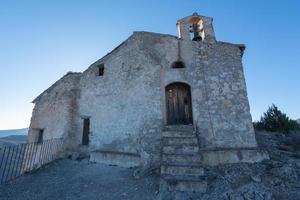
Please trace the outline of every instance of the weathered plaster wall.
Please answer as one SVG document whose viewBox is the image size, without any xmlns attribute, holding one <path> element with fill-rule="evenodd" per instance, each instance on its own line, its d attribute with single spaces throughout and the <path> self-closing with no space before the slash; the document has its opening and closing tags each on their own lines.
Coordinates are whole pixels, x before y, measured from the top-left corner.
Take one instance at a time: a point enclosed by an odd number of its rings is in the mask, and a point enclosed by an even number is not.
<svg viewBox="0 0 300 200">
<path fill-rule="evenodd" d="M 165 110 L 165 86 L 173 82 L 181 82 L 188 83 L 191 87 L 194 123 L 197 128 L 200 141 L 201 148 L 228 148 L 251 147 L 256 147 L 256 143 L 252 123 L 247 95 L 246 86 L 243 72 L 241 51 L 238 46 L 233 44 L 220 42 L 215 43 L 201 42 L 196 42 L 188 40 L 179 40 L 175 37 L 164 35 L 145 33 L 139 33 L 143 35 L 144 53 L 156 55 L 162 66 L 161 77 L 162 113 L 164 119 L 164 124 L 166 121 Z M 171 68 L 172 63 L 180 58 L 184 62 L 187 68 L 179 69 L 175 69 Z"/>
<path fill-rule="evenodd" d="M 136 32 L 120 47 L 107 56 L 97 62 L 84 72 L 81 81 L 80 116 L 90 117 L 91 123 L 90 146 L 91 150 L 99 149 L 129 152 L 141 154 L 143 158 L 157 157 L 160 150 L 160 136 L 162 127 L 166 123 L 165 98 L 165 86 L 173 82 L 187 82 L 191 87 L 194 122 L 200 139 L 201 148 L 224 148 L 255 147 L 256 143 L 253 130 L 241 60 L 241 51 L 236 45 L 219 42 L 215 43 L 195 42 L 188 40 L 178 40 L 175 36 L 144 32 Z M 179 69 L 171 68 L 172 63 L 180 58 L 185 64 L 187 68 Z M 104 76 L 97 76 L 97 66 L 100 62 L 105 64 L 105 71 Z"/>
<path fill-rule="evenodd" d="M 78 118 L 78 106 L 77 101 L 79 94 L 78 85 L 81 73 L 69 73 L 66 75 L 47 90 L 44 92 L 34 101 L 35 105 L 33 110 L 29 132 L 29 142 L 33 142 L 37 140 L 38 129 L 44 129 L 43 138 L 45 140 L 55 138 L 68 138 L 67 141 L 68 142 L 79 136 L 74 134 L 74 129 L 77 129 L 77 123 L 76 118 Z"/>
<path fill-rule="evenodd" d="M 196 97 L 199 102 L 198 106 L 206 105 L 198 117 L 197 123 L 201 142 L 204 147 L 231 147 L 235 148 L 240 147 L 256 147 L 256 144 L 248 100 L 242 64 L 241 50 L 235 45 L 228 43 L 219 42 L 215 44 L 199 43 L 197 50 L 198 52 L 196 56 L 197 67 L 196 71 L 199 75 L 200 82 Z M 207 119 L 201 118 L 201 113 L 205 115 Z M 201 128 L 207 126 L 208 130 Z M 209 118 L 210 123 L 207 123 Z"/>
<path fill-rule="evenodd" d="M 104 150 L 128 152 L 140 154 L 145 160 L 151 157 L 150 161 L 158 158 L 160 150 L 159 145 L 160 145 L 161 119 L 162 118 L 161 107 L 160 73 L 161 67 L 158 62 L 149 58 L 152 55 L 144 54 L 142 50 L 142 39 L 139 34 L 134 34 L 120 47 L 111 54 L 105 57 L 94 64 L 86 71 L 83 74 L 81 81 L 80 116 L 90 117 L 90 150 L 100 149 Z M 100 62 L 105 64 L 104 76 L 97 76 L 97 66 Z"/>
<path fill-rule="evenodd" d="M 219 42 L 213 40 L 198 42 L 182 39 L 169 35 L 145 32 L 135 32 L 131 37 L 109 54 L 92 65 L 84 73 L 66 76 L 57 84 L 36 101 L 30 128 L 30 135 L 34 135 L 34 128 L 45 128 L 45 139 L 56 137 L 67 137 L 68 146 L 75 149 L 80 147 L 83 127 L 83 118 L 90 117 L 90 140 L 89 151 L 98 150 L 116 151 L 140 154 L 145 162 L 158 161 L 160 156 L 161 132 L 166 122 L 165 87 L 172 82 L 181 82 L 188 83 L 191 87 L 193 121 L 199 137 L 200 147 L 204 149 L 217 148 L 233 148 L 256 147 L 256 143 L 253 130 L 243 71 L 241 50 L 234 44 Z M 178 69 L 171 68 L 172 63 L 181 59 L 185 64 L 186 68 Z M 105 64 L 104 76 L 98 76 L 98 64 Z"/>
</svg>

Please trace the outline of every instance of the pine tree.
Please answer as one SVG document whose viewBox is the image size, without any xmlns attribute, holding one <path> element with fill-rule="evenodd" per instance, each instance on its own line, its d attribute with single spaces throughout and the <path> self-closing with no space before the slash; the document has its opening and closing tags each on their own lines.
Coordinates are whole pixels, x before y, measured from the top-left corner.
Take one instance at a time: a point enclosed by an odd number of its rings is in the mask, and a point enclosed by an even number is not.
<svg viewBox="0 0 300 200">
<path fill-rule="evenodd" d="M 268 131 L 275 132 L 288 133 L 291 131 L 300 130 L 300 126 L 299 125 L 295 120 L 291 120 L 287 115 L 279 110 L 278 107 L 273 104 L 272 105 L 272 106 L 268 108 L 268 110 L 264 113 L 259 122 L 254 123 L 255 128 L 258 129 L 264 129 Z"/>
</svg>

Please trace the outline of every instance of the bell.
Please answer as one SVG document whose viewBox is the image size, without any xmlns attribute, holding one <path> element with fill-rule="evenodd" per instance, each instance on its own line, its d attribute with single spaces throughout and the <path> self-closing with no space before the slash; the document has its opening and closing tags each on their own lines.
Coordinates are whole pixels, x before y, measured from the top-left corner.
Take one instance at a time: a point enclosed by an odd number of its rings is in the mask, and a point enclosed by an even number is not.
<svg viewBox="0 0 300 200">
<path fill-rule="evenodd" d="M 192 31 L 190 31 L 194 33 L 194 36 L 192 40 L 195 41 L 202 41 L 202 37 L 200 35 L 199 25 L 195 24 L 193 24 L 191 28 L 192 28 Z"/>
<path fill-rule="evenodd" d="M 202 41 L 202 38 L 199 34 L 198 36 L 193 36 L 195 37 L 191 40 L 194 41 Z"/>
</svg>

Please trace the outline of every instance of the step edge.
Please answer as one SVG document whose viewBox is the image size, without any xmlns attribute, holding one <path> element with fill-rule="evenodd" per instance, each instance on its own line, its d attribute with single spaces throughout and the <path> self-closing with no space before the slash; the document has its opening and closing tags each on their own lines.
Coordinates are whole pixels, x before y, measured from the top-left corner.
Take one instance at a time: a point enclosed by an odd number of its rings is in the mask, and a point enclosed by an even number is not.
<svg viewBox="0 0 300 200">
<path fill-rule="evenodd" d="M 163 145 L 163 147 L 174 146 L 188 146 L 186 145 L 191 146 L 195 146 L 199 147 L 198 143 L 189 143 L 191 144 L 187 143 L 183 143 L 179 144 L 171 144 Z"/>
<path fill-rule="evenodd" d="M 188 154 L 184 154 L 184 156 L 193 156 L 202 157 L 202 155 L 197 153 L 186 153 Z M 162 153 L 162 155 L 171 156 L 182 156 L 182 154 L 175 154 L 177 153 L 173 154 L 166 154 Z"/>
<path fill-rule="evenodd" d="M 185 176 L 179 175 L 162 175 L 161 178 L 168 182 L 169 181 L 187 182 L 201 182 L 205 181 L 205 175 L 195 176 L 189 176 L 183 175 Z"/>
<path fill-rule="evenodd" d="M 167 139 L 165 140 L 172 139 L 179 139 L 177 140 L 182 139 L 196 139 L 198 141 L 197 137 L 195 136 L 190 136 L 188 137 L 184 136 L 180 137 L 174 136 L 167 137 L 163 136 L 163 139 Z"/>
<path fill-rule="evenodd" d="M 163 155 L 170 156 L 174 155 L 183 156 L 189 156 L 196 155 L 191 153 L 193 152 L 189 152 L 183 153 L 185 152 L 180 153 L 182 152 L 179 153 L 175 152 L 176 153 L 171 152 L 173 153 L 163 152 L 162 153 Z M 197 152 L 199 151 L 195 152 L 195 153 L 199 153 Z"/>
<path fill-rule="evenodd" d="M 192 165 L 178 164 L 161 164 L 161 167 L 164 167 L 162 166 L 167 167 L 187 167 L 198 168 L 202 168 L 204 171 L 205 168 L 201 165 Z"/>
<path fill-rule="evenodd" d="M 194 166 L 198 166 L 202 164 L 201 162 L 167 162 L 171 165 L 187 165 Z"/>
<path fill-rule="evenodd" d="M 173 135 L 169 134 L 171 135 L 163 134 L 162 133 L 162 137 L 165 138 L 177 138 L 175 139 L 179 138 L 177 139 L 188 138 L 197 138 L 197 136 L 193 134 L 189 134 L 179 135 L 181 136 L 177 135 Z"/>
</svg>

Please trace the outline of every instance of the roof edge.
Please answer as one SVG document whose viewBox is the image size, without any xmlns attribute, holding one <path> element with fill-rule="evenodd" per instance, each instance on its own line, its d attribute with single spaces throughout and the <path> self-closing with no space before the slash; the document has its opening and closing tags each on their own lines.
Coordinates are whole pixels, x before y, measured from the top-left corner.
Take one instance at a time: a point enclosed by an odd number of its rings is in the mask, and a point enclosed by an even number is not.
<svg viewBox="0 0 300 200">
<path fill-rule="evenodd" d="M 53 88 L 56 86 L 63 80 L 67 77 L 71 75 L 80 75 L 83 73 L 81 72 L 70 72 L 72 71 L 68 72 L 58 80 L 55 82 L 49 87 L 37 96 L 31 103 L 35 103 L 40 100 L 42 96 L 43 96 Z"/>
<path fill-rule="evenodd" d="M 164 36 L 169 37 L 178 38 L 177 36 L 173 35 L 160 33 L 144 31 L 133 31 L 133 33 L 125 40 L 113 49 L 108 53 L 101 58 L 94 62 L 85 70 L 82 72 L 84 73 L 89 70 L 89 69 L 95 65 L 96 65 L 102 62 L 115 52 L 123 47 L 123 45 L 127 44 L 129 40 L 135 36 L 143 34 L 148 34 Z"/>
</svg>

